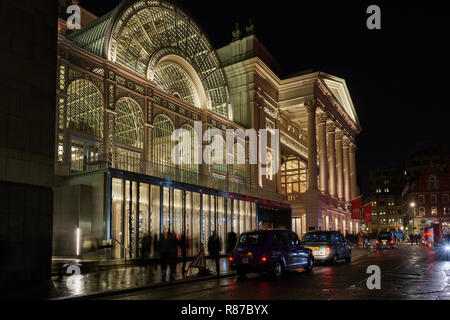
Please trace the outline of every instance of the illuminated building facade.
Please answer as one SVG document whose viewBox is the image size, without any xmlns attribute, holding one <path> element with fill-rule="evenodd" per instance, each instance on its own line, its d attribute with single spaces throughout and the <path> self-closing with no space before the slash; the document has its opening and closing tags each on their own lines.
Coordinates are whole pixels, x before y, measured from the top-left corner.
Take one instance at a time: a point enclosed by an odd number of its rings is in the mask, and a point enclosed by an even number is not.
<svg viewBox="0 0 450 320">
<path fill-rule="evenodd" d="M 282 79 L 275 74 L 276 63 L 248 26 L 246 35 L 242 38 L 239 29 L 233 32 L 233 42 L 215 51 L 195 20 L 177 6 L 165 1 L 129 0 L 71 34 L 60 34 L 58 41 L 58 70 L 56 118 L 55 172 L 61 178 L 55 191 L 54 250 L 56 256 L 83 256 L 88 238 L 113 245 L 111 258 L 139 258 L 143 235 L 158 235 L 165 227 L 178 235 L 185 233 L 190 242 L 188 255 L 196 254 L 213 230 L 217 230 L 223 241 L 229 231 L 240 232 L 265 227 L 279 227 L 292 228 L 302 235 L 309 230 L 332 229 L 350 232 L 357 232 L 357 222 L 350 219 L 348 204 L 360 193 L 356 184 L 355 137 L 360 131 L 359 122 L 344 80 L 324 73 L 318 72 Z M 224 132 L 228 129 L 280 129 L 279 173 L 261 175 L 264 165 L 248 164 L 249 146 L 246 141 L 246 164 L 173 164 L 171 155 L 175 142 L 170 139 L 175 129 L 184 128 L 193 135 L 195 121 L 202 121 L 202 132 L 212 127 Z M 262 151 L 270 155 L 275 151 L 269 147 Z"/>
</svg>

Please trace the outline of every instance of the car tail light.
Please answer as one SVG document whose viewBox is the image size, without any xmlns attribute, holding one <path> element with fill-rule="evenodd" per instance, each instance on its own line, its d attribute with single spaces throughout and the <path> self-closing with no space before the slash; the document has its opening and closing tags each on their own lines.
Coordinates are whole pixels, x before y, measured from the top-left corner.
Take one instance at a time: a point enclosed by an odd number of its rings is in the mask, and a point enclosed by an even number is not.
<svg viewBox="0 0 450 320">
<path fill-rule="evenodd" d="M 234 259 L 233 257 L 229 257 L 228 259 L 231 263 Z"/>
<path fill-rule="evenodd" d="M 394 240 L 391 240 L 391 244 L 394 244 Z"/>
<path fill-rule="evenodd" d="M 380 241 L 376 240 L 376 244 L 379 244 L 379 242 Z"/>
<path fill-rule="evenodd" d="M 267 257 L 263 256 L 261 259 L 262 262 L 266 262 L 267 261 Z"/>
<path fill-rule="evenodd" d="M 326 253 L 329 254 L 331 252 L 331 248 L 328 246 L 326 249 Z"/>
</svg>

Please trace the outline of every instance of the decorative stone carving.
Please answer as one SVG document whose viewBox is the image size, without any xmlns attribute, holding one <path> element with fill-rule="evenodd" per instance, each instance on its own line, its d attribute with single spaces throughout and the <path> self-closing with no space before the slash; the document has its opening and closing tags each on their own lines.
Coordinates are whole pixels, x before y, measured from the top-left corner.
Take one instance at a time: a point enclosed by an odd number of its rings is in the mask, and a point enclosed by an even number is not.
<svg viewBox="0 0 450 320">
<path fill-rule="evenodd" d="M 317 120 L 319 124 L 326 124 L 326 123 L 328 120 L 328 115 L 325 113 L 319 113 L 317 116 Z"/>
<path fill-rule="evenodd" d="M 236 23 L 235 29 L 232 33 L 233 39 L 233 41 L 239 40 L 241 36 L 241 32 L 239 28 L 239 23 Z"/>
<path fill-rule="evenodd" d="M 336 127 L 334 123 L 329 123 L 327 126 L 327 132 L 330 133 L 334 133 L 336 129 Z"/>
<path fill-rule="evenodd" d="M 308 100 L 304 102 L 304 104 L 306 108 L 308 113 L 315 113 L 315 112 L 317 108 L 316 102 L 315 99 L 311 99 L 313 100 Z"/>
<path fill-rule="evenodd" d="M 341 131 L 337 131 L 335 135 L 335 140 L 338 141 L 342 141 L 343 139 L 343 132 Z"/>
</svg>

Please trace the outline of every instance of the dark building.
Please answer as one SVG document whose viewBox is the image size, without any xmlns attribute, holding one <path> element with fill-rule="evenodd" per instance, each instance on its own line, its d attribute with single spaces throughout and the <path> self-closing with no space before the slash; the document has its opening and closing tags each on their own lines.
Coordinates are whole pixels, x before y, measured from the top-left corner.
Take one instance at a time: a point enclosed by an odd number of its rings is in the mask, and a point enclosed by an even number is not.
<svg viewBox="0 0 450 320">
<path fill-rule="evenodd" d="M 0 35 L 2 40 L 0 78 L 0 92 L 2 99 L 0 106 L 0 200 L 2 204 L 0 208 L 0 285 L 26 283 L 41 282 L 50 279 L 53 205 L 54 162 L 55 116 L 54 107 L 56 99 L 55 83 L 56 79 L 56 64 L 57 6 L 55 1 L 41 1 L 26 0 L 22 1 L 0 1 Z"/>
<path fill-rule="evenodd" d="M 396 232 L 403 231 L 404 225 L 404 220 L 402 214 L 402 209 L 401 192 L 406 181 L 403 167 L 397 167 L 393 168 L 376 169 L 369 172 L 369 187 L 370 195 L 368 199 L 372 204 L 372 223 L 369 224 L 369 232 L 391 231 Z"/>
</svg>

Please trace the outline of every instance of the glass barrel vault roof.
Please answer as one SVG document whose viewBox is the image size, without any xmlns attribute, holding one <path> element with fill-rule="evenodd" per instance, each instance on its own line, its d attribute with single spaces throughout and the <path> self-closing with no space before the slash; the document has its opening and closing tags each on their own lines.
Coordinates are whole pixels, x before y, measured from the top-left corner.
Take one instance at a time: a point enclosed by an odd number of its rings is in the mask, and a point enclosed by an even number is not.
<svg viewBox="0 0 450 320">
<path fill-rule="evenodd" d="M 159 79 L 164 68 L 158 68 L 158 64 L 163 57 L 170 55 L 176 55 L 181 57 L 193 67 L 199 78 L 206 93 L 208 103 L 207 108 L 224 117 L 232 120 L 229 92 L 223 70 L 217 55 L 205 35 L 191 17 L 177 7 L 166 1 L 127 0 L 121 3 L 116 9 L 67 37 L 81 47 L 95 54 L 108 59 L 148 79 L 154 79 L 155 72 L 159 70 Z M 188 103 L 195 103 L 189 95 L 178 92 Z M 156 83 L 163 90 L 167 90 L 167 83 Z M 186 92 L 191 91 L 187 82 Z"/>
</svg>

